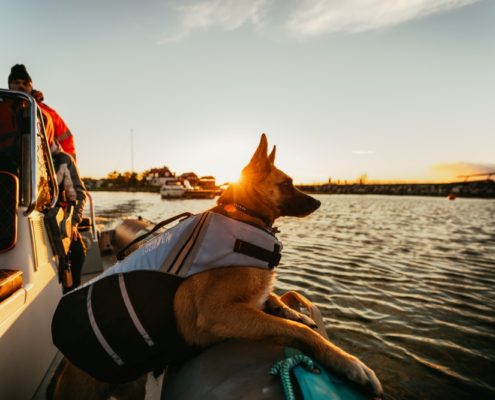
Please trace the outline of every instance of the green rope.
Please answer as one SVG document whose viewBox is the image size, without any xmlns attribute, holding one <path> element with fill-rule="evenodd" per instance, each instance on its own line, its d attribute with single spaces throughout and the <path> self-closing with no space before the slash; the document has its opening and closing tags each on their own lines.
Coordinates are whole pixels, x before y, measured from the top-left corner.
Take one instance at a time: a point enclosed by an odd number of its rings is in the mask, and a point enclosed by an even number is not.
<svg viewBox="0 0 495 400">
<path fill-rule="evenodd" d="M 302 354 L 298 354 L 293 356 L 288 357 L 283 360 L 277 362 L 271 369 L 269 373 L 272 375 L 276 375 L 279 374 L 281 378 L 283 389 L 285 394 L 286 400 L 296 400 L 291 380 L 290 379 L 290 370 L 298 365 L 302 363 L 309 367 L 309 368 L 314 369 L 314 364 L 313 360 L 309 357 Z"/>
</svg>

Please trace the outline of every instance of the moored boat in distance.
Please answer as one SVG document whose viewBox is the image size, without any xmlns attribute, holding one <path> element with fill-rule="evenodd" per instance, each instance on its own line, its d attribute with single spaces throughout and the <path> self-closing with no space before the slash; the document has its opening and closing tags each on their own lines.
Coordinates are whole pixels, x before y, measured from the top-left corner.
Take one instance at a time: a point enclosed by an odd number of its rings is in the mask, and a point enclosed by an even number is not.
<svg viewBox="0 0 495 400">
<path fill-rule="evenodd" d="M 221 190 L 218 189 L 215 184 L 215 178 L 211 177 L 203 177 L 198 180 L 196 185 L 193 186 L 188 179 L 174 177 L 165 178 L 164 184 L 160 187 L 160 194 L 162 199 L 177 199 L 181 198 L 188 199 L 212 199 L 217 195 L 221 194 Z"/>
<path fill-rule="evenodd" d="M 160 189 L 160 194 L 162 199 L 181 198 L 186 194 L 187 189 L 180 180 L 174 177 L 166 178 L 164 183 Z"/>
<path fill-rule="evenodd" d="M 212 199 L 218 195 L 218 191 L 216 187 L 214 177 L 213 180 L 213 185 L 207 184 L 202 184 L 201 179 L 200 180 L 198 186 L 192 186 L 187 179 L 184 182 L 184 186 L 186 187 L 186 191 L 184 195 L 185 198 L 194 199 Z"/>
<path fill-rule="evenodd" d="M 184 196 L 185 198 L 194 199 L 211 199 L 215 198 L 218 194 L 218 190 L 210 190 L 197 188 L 193 188 L 187 190 Z"/>
</svg>

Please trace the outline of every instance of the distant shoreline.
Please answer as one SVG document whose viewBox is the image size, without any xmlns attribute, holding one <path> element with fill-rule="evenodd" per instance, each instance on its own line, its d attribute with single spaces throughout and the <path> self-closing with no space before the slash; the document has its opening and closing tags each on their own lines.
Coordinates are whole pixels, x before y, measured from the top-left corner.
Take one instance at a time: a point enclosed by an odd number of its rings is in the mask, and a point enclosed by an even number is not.
<svg viewBox="0 0 495 400">
<path fill-rule="evenodd" d="M 298 188 L 307 193 L 320 194 L 363 194 L 411 196 L 425 196 L 446 197 L 453 194 L 455 197 L 478 198 L 495 198 L 495 181 L 491 180 L 482 180 L 484 181 L 460 182 L 431 184 L 429 183 L 407 184 L 403 183 L 393 184 L 331 184 L 301 185 L 297 185 Z M 133 187 L 117 186 L 111 187 L 89 188 L 90 191 L 142 192 L 159 193 L 159 187 L 155 186 L 137 186 Z"/>
<path fill-rule="evenodd" d="M 107 186 L 103 187 L 87 187 L 87 190 L 91 192 L 144 192 L 159 193 L 161 187 L 153 186 Z"/>
<path fill-rule="evenodd" d="M 298 185 L 298 188 L 308 193 L 321 194 L 360 194 L 424 196 L 446 197 L 450 195 L 457 197 L 480 198 L 495 198 L 495 181 L 491 180 L 481 180 L 483 181 L 460 182 L 431 184 L 429 183 L 407 184 L 403 183 L 393 184 L 333 184 L 311 185 Z"/>
</svg>

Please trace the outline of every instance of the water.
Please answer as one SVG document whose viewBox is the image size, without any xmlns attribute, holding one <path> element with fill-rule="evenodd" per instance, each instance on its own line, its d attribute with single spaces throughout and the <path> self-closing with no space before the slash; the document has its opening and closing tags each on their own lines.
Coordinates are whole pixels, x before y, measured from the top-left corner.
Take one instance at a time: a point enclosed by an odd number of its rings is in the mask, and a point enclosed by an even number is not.
<svg viewBox="0 0 495 400">
<path fill-rule="evenodd" d="M 284 247 L 282 263 L 278 268 L 277 292 L 299 290 L 318 305 L 323 314 L 329 336 L 334 343 L 360 358 L 375 371 L 383 384 L 387 399 L 495 399 L 495 200 L 461 199 L 450 201 L 443 198 L 341 195 L 337 196 L 316 196 L 323 204 L 318 211 L 305 219 L 283 218 L 277 221 Z M 184 211 L 199 212 L 214 206 L 214 200 L 162 200 L 158 194 L 97 192 L 93 194 L 98 215 L 104 217 L 109 225 L 115 224 L 119 219 L 138 215 L 156 222 Z"/>
</svg>

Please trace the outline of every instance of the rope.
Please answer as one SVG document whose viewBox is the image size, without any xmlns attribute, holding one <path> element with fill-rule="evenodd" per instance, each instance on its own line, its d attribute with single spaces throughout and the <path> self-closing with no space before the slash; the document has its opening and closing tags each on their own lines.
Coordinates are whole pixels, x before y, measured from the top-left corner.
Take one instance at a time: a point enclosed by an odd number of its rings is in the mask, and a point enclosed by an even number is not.
<svg viewBox="0 0 495 400">
<path fill-rule="evenodd" d="M 292 383 L 290 377 L 290 370 L 295 367 L 302 363 L 311 369 L 314 369 L 314 364 L 313 360 L 309 357 L 303 354 L 299 354 L 290 356 L 274 364 L 269 373 L 272 375 L 280 375 L 285 396 L 286 400 L 296 400 Z"/>
</svg>

